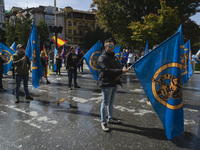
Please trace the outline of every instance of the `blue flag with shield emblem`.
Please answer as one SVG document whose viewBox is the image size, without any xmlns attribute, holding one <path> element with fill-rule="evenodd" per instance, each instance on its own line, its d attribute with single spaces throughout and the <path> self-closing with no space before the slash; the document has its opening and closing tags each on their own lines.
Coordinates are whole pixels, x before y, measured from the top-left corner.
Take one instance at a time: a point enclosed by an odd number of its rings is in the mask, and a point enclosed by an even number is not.
<svg viewBox="0 0 200 150">
<path fill-rule="evenodd" d="M 116 47 L 115 47 L 113 51 L 115 54 L 115 55 L 118 59 L 119 61 L 120 59 L 120 50 L 121 46 L 120 45 Z"/>
<path fill-rule="evenodd" d="M 16 47 L 16 43 L 15 42 L 10 46 L 10 50 L 11 48 L 13 52 L 16 52 L 17 51 Z"/>
<path fill-rule="evenodd" d="M 98 78 L 98 71 L 99 69 L 97 64 L 98 58 L 101 54 L 101 49 L 103 46 L 101 42 L 100 43 L 100 39 L 84 56 L 84 58 L 91 72 L 94 77 L 94 78 L 97 82 Z"/>
<path fill-rule="evenodd" d="M 161 120 L 164 127 L 167 138 L 171 139 L 178 135 L 184 131 L 183 110 L 183 105 L 182 82 L 182 76 L 185 72 L 184 67 L 182 63 L 183 55 L 184 51 L 181 51 L 181 36 L 180 32 L 178 32 L 172 36 L 147 54 L 139 60 L 133 65 L 134 70 L 146 94 L 157 114 Z"/>
<path fill-rule="evenodd" d="M 199 50 L 193 57 L 193 58 L 196 62 L 200 64 L 200 48 Z"/>
<path fill-rule="evenodd" d="M 144 54 L 145 56 L 148 52 L 149 54 L 149 49 L 148 40 L 146 43 L 145 52 L 144 50 Z"/>
<path fill-rule="evenodd" d="M 12 50 L 2 43 L 0 43 L 0 55 L 3 55 L 4 56 L 6 60 L 3 65 L 3 73 L 5 76 L 11 67 L 12 63 L 12 56 L 15 52 L 12 51 Z"/>
<path fill-rule="evenodd" d="M 188 40 L 188 41 L 184 46 L 184 52 L 186 53 L 187 59 L 187 75 L 186 73 L 187 77 L 187 80 L 189 80 L 189 79 L 193 74 L 193 68 L 191 54 L 191 47 L 190 40 Z"/>
<path fill-rule="evenodd" d="M 31 32 L 25 52 L 29 59 L 32 60 L 32 84 L 36 89 L 39 85 L 39 82 L 40 78 L 44 77 L 43 76 L 43 72 L 42 68 L 40 55 L 40 51 L 37 35 L 35 28 L 35 24 L 33 23 Z"/>
<path fill-rule="evenodd" d="M 58 50 L 55 48 L 54 53 L 54 64 L 53 69 L 54 67 L 53 71 L 56 71 L 57 70 L 56 59 Z"/>
</svg>

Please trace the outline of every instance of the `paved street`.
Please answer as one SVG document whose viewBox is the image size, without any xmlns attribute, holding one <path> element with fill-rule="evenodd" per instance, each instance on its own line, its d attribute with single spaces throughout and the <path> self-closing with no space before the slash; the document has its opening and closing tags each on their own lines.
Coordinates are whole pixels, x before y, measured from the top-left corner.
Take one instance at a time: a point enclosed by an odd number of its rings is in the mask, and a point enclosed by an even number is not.
<svg viewBox="0 0 200 150">
<path fill-rule="evenodd" d="M 78 73 L 78 82 L 81 88 L 79 89 L 68 90 L 68 79 L 66 71 L 62 66 L 62 76 L 55 76 L 54 71 L 49 78 L 51 85 L 41 84 L 36 90 L 31 84 L 29 80 L 29 88 L 31 95 L 35 99 L 31 101 L 25 100 L 23 89 L 21 86 L 20 101 L 19 105 L 14 103 L 15 96 L 14 91 L 15 80 L 11 76 L 11 72 L 3 80 L 4 88 L 8 90 L 4 93 L 0 93 L 0 150 L 70 150 L 146 150 L 176 150 L 191 149 L 200 150 L 200 74 L 196 73 L 186 84 L 183 91 L 184 99 L 184 121 L 185 133 L 170 141 L 166 138 L 162 124 L 160 120 L 150 104 L 146 103 L 147 98 L 133 70 L 122 77 L 123 87 L 120 87 L 114 105 L 114 116 L 123 122 L 119 125 L 109 124 L 111 131 L 108 133 L 103 132 L 100 125 L 100 117 L 101 91 L 86 66 L 83 73 Z M 57 99 L 61 101 L 60 105 L 56 104 Z M 67 100 L 62 100 L 62 98 Z"/>
</svg>

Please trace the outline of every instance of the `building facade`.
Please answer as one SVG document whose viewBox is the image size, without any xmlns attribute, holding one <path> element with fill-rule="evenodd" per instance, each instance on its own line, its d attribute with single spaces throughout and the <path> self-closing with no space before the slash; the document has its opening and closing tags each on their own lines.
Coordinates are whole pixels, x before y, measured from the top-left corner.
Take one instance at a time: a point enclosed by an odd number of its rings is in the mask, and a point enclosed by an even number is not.
<svg viewBox="0 0 200 150">
<path fill-rule="evenodd" d="M 5 13 L 4 0 L 0 0 L 0 28 L 4 30 L 5 28 Z"/>
</svg>

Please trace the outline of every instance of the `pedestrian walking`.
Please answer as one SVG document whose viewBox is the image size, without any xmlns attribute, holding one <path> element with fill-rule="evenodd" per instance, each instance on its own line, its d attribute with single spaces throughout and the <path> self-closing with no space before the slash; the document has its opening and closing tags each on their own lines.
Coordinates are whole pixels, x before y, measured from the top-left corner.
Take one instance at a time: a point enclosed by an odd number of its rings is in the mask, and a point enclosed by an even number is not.
<svg viewBox="0 0 200 150">
<path fill-rule="evenodd" d="M 3 87 L 2 79 L 3 77 L 3 64 L 6 60 L 6 59 L 1 53 L 0 58 L 0 92 L 5 92 L 6 91 Z"/>
<path fill-rule="evenodd" d="M 57 65 L 56 74 L 57 76 L 58 74 L 61 75 L 60 68 L 61 70 L 62 64 L 62 60 L 61 53 L 59 52 L 57 52 L 56 61 L 56 67 Z"/>
<path fill-rule="evenodd" d="M 106 108 L 107 106 L 108 114 L 108 123 L 120 123 L 120 121 L 114 118 L 113 115 L 113 105 L 116 93 L 117 93 L 117 86 L 118 84 L 121 85 L 120 78 L 121 75 L 129 71 L 126 69 L 122 69 L 122 68 L 119 61 L 115 55 L 113 51 L 114 49 L 114 43 L 112 39 L 109 39 L 104 42 L 105 51 L 99 56 L 98 61 L 99 70 L 98 85 L 100 86 L 102 93 L 102 100 L 100 112 L 101 112 L 101 126 L 103 131 L 109 131 L 109 128 L 107 124 L 106 117 Z"/>
<path fill-rule="evenodd" d="M 77 65 L 79 61 L 78 57 L 75 53 L 75 47 L 73 46 L 71 47 L 70 48 L 70 53 L 68 55 L 67 59 L 68 75 L 68 80 L 69 78 L 68 83 L 68 87 L 71 91 L 72 87 L 71 86 L 72 80 L 72 75 L 74 78 L 74 87 L 76 88 L 80 88 L 80 86 L 78 86 L 77 81 Z"/>
<path fill-rule="evenodd" d="M 19 96 L 20 90 L 19 92 L 21 82 L 23 79 L 23 84 L 26 97 L 25 98 L 30 100 L 34 100 L 33 99 L 30 95 L 28 88 L 29 75 L 30 65 L 31 63 L 29 59 L 25 54 L 25 52 L 24 48 L 22 44 L 18 44 L 16 48 L 17 48 L 17 52 L 13 55 L 13 63 L 15 66 L 15 75 L 16 73 L 15 80 L 16 78 L 15 88 L 16 96 L 15 103 L 19 103 Z"/>
</svg>

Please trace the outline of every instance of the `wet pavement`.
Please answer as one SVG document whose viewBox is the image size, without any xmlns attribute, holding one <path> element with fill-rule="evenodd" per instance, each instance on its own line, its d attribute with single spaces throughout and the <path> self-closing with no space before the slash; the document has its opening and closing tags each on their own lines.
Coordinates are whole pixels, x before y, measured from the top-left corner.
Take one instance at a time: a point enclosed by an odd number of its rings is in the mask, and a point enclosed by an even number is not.
<svg viewBox="0 0 200 150">
<path fill-rule="evenodd" d="M 68 80 L 66 70 L 62 67 L 62 76 L 56 76 L 54 72 L 49 76 L 50 85 L 42 84 L 36 89 L 31 85 L 31 77 L 29 84 L 29 91 L 35 100 L 25 100 L 24 96 L 23 87 L 21 87 L 20 100 L 19 104 L 14 103 L 15 96 L 14 91 L 15 80 L 11 76 L 10 71 L 7 77 L 3 79 L 4 88 L 8 91 L 0 94 L 0 150 L 55 150 L 133 150 L 137 149 L 142 150 L 150 149 L 155 150 L 168 150 L 191 149 L 200 150 L 200 74 L 196 73 L 186 84 L 183 89 L 184 105 L 184 122 L 185 132 L 172 140 L 167 140 L 162 124 L 160 120 L 150 104 L 146 103 L 147 98 L 142 88 L 133 71 L 128 73 L 122 77 L 123 87 L 119 87 L 118 93 L 114 105 L 114 116 L 123 122 L 119 125 L 109 124 L 111 131 L 108 133 L 102 131 L 100 124 L 100 116 L 101 92 L 95 81 L 86 66 L 83 73 L 78 73 L 78 82 L 81 88 L 73 88 L 73 90 L 68 90 Z M 61 103 L 58 105 L 57 101 Z"/>
</svg>

